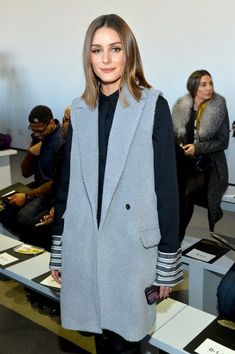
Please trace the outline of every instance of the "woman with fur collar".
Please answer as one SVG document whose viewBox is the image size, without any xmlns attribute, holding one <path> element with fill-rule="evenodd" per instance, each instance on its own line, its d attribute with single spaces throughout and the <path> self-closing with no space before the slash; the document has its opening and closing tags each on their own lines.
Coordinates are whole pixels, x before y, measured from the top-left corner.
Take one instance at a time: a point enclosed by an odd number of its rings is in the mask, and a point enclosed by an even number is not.
<svg viewBox="0 0 235 354">
<path fill-rule="evenodd" d="M 178 99 L 173 108 L 172 114 L 174 129 L 176 137 L 177 147 L 178 180 L 180 195 L 180 228 L 179 232 L 181 241 L 183 240 L 187 226 L 190 222 L 195 204 L 208 208 L 208 218 L 210 231 L 213 231 L 216 222 L 221 219 L 223 214 L 220 205 L 223 194 L 227 188 L 228 180 L 228 170 L 224 150 L 228 148 L 229 134 L 229 122 L 227 109 L 225 99 L 214 91 L 212 78 L 209 72 L 205 70 L 197 70 L 190 75 L 187 82 L 187 88 L 189 93 Z"/>
</svg>

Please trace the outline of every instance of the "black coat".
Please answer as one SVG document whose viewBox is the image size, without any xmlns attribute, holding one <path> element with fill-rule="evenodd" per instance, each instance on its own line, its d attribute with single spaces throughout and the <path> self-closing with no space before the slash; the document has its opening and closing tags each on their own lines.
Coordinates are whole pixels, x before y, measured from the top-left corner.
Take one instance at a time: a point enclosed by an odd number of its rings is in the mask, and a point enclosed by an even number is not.
<svg viewBox="0 0 235 354">
<path fill-rule="evenodd" d="M 224 151 L 228 147 L 229 137 L 229 119 L 225 99 L 221 96 L 215 93 L 213 97 L 208 103 L 203 113 L 198 133 L 198 141 L 194 142 L 195 148 L 195 156 L 197 157 L 202 156 L 210 162 L 211 171 L 210 172 L 206 198 L 206 201 L 208 209 L 208 217 L 210 229 L 212 231 L 216 222 L 221 219 L 223 214 L 220 205 L 224 193 L 228 186 L 228 171 L 226 159 Z M 187 143 L 188 130 L 193 104 L 193 99 L 189 94 L 180 98 L 174 105 L 172 113 L 173 122 L 176 138 L 185 143 Z"/>
</svg>

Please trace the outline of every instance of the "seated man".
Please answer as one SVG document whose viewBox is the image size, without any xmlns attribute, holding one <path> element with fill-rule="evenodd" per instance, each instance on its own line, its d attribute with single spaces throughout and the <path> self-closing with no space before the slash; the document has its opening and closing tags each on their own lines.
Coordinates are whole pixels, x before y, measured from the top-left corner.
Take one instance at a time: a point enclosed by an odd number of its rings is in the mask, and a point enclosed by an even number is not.
<svg viewBox="0 0 235 354">
<path fill-rule="evenodd" d="M 65 140 L 63 130 L 58 121 L 54 119 L 51 110 L 45 106 L 37 106 L 30 112 L 29 119 L 29 129 L 32 130 L 32 142 L 21 165 L 22 174 L 25 178 L 34 175 L 34 182 L 30 184 L 31 191 L 26 193 L 16 193 L 9 198 L 9 204 L 4 212 L 0 212 L 0 221 L 5 225 L 17 232 L 23 241 L 45 246 L 44 244 L 50 233 L 45 230 L 41 231 L 34 227 L 46 213 L 47 214 L 54 204 L 53 182 Z M 43 233 L 44 240 L 41 238 Z M 48 244 L 46 248 L 51 247 Z"/>
<path fill-rule="evenodd" d="M 66 137 L 68 132 L 68 130 L 70 123 L 70 118 L 71 110 L 70 106 L 67 106 L 64 112 L 64 115 L 62 121 L 62 126 L 64 131 L 64 135 L 66 139 Z M 44 215 L 40 220 L 42 223 L 43 221 L 43 225 L 49 225 L 53 223 L 54 219 L 54 205 L 50 210 L 48 214 Z M 61 160 L 62 162 L 62 159 Z"/>
</svg>

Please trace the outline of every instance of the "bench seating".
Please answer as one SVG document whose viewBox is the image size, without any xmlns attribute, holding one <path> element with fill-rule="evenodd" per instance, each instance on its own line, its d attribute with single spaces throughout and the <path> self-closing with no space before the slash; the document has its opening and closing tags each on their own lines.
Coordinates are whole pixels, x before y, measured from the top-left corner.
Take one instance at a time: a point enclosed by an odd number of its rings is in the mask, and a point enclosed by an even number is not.
<svg viewBox="0 0 235 354">
<path fill-rule="evenodd" d="M 189 275 L 188 294 L 188 304 L 198 309 L 205 311 L 214 315 L 218 315 L 217 306 L 217 299 L 216 295 L 218 286 L 220 281 L 233 264 L 235 261 L 235 252 L 231 250 L 223 256 L 218 259 L 212 263 L 208 263 L 200 261 L 196 259 L 185 256 L 183 258 L 184 269 L 188 271 Z M 198 242 L 200 239 L 192 237 L 186 236 L 182 244 L 182 249 L 184 250 L 189 247 Z"/>
<path fill-rule="evenodd" d="M 2 189 L 12 184 L 11 177 L 10 160 L 10 156 L 16 154 L 17 154 L 17 150 L 11 149 L 6 149 L 4 150 L 0 150 L 0 177 L 1 175 L 0 182 L 0 189 Z"/>
<path fill-rule="evenodd" d="M 222 199 L 221 206 L 222 209 L 229 211 L 235 211 L 235 186 L 230 185 L 226 191 Z"/>
<path fill-rule="evenodd" d="M 209 324 L 214 320 L 214 316 L 172 299 L 168 298 L 157 305 L 157 318 L 156 325 L 149 336 L 143 342 L 143 353 L 148 354 L 157 354 L 159 348 L 173 354 L 184 353 L 183 347 L 187 344 Z M 55 300 L 59 301 L 59 292 L 52 289 L 35 281 L 35 278 L 48 273 L 49 271 L 49 262 L 50 252 L 45 252 L 41 254 L 30 258 L 26 260 L 22 260 L 14 265 L 9 265 L 5 268 L 0 266 L 0 274 L 1 274 L 17 281 L 28 287 L 33 289 L 46 296 Z M 4 235 L 0 234 L 0 255 L 6 251 L 21 244 L 22 242 Z M 192 317 L 193 319 L 193 327 L 192 324 Z"/>
</svg>

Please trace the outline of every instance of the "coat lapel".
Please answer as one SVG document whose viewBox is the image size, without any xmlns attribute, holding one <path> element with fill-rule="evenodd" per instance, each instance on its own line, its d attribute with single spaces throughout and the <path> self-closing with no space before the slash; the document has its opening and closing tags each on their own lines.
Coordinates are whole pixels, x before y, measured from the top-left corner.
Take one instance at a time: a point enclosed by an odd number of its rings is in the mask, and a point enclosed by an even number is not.
<svg viewBox="0 0 235 354">
<path fill-rule="evenodd" d="M 78 115 L 77 119 L 78 129 L 78 137 L 81 160 L 82 175 L 85 186 L 91 207 L 92 207 L 94 224 L 96 224 L 97 201 L 98 193 L 98 128 L 98 109 L 91 110 L 87 107 L 83 101 L 80 101 L 77 112 Z"/>
<path fill-rule="evenodd" d="M 102 209 L 100 225 L 100 229 L 101 229 L 108 211 L 112 198 L 119 181 L 126 162 L 129 150 L 144 106 L 145 100 L 142 98 L 138 103 L 129 93 L 125 93 L 130 106 L 123 108 L 119 100 L 116 109 L 110 134 L 107 154 L 105 174 L 104 185 L 103 190 Z"/>
</svg>

